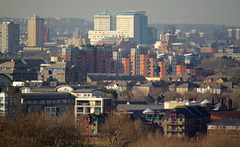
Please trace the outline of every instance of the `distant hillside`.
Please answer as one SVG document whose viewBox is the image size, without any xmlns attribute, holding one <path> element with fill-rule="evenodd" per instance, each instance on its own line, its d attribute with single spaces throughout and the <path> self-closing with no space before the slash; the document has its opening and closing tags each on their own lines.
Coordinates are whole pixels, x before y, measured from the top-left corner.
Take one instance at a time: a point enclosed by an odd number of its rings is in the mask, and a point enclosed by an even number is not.
<svg viewBox="0 0 240 147">
<path fill-rule="evenodd" d="M 82 32 L 83 37 L 85 37 L 88 31 L 89 30 L 93 29 L 93 22 L 86 21 L 85 19 L 75 18 L 50 18 L 49 27 L 49 32 L 50 30 L 51 37 L 59 37 L 57 36 L 66 37 L 70 37 L 75 30 L 78 30 Z M 0 22 L 10 21 L 15 22 L 20 24 L 20 34 L 22 34 L 22 35 L 27 33 L 27 18 L 14 18 L 0 17 Z M 45 25 L 47 25 L 48 18 L 44 18 L 45 20 Z M 58 33 L 59 35 L 56 34 Z"/>
<path fill-rule="evenodd" d="M 58 37 L 56 36 L 67 37 L 72 36 L 72 34 L 76 29 L 82 32 L 83 36 L 86 37 L 88 30 L 92 30 L 94 27 L 93 22 L 88 21 L 84 19 L 78 18 L 50 18 L 50 33 L 52 37 Z M 150 24 L 148 25 L 157 28 L 158 35 L 159 34 L 164 32 L 164 27 L 169 25 L 173 25 L 176 29 L 180 29 L 182 33 L 189 32 L 193 29 L 196 29 L 196 32 L 223 32 L 227 33 L 227 29 L 230 28 L 237 28 L 237 26 L 216 25 L 212 24 Z M 16 18 L 0 17 L 0 22 L 7 21 L 11 21 L 16 22 L 20 24 L 20 33 L 22 34 L 26 34 L 27 32 L 27 18 Z M 47 24 L 48 18 L 44 18 L 45 20 L 45 25 Z M 57 35 L 57 31 L 58 33 L 60 35 Z"/>
<path fill-rule="evenodd" d="M 240 76 L 240 67 L 239 69 L 240 62 L 238 61 L 234 61 L 230 59 L 220 58 L 215 58 L 217 59 L 211 58 L 206 58 L 208 59 L 203 59 L 201 62 L 201 66 L 205 71 L 206 76 L 208 75 L 215 74 L 221 72 L 224 74 L 228 75 L 232 75 L 238 77 Z"/>
</svg>

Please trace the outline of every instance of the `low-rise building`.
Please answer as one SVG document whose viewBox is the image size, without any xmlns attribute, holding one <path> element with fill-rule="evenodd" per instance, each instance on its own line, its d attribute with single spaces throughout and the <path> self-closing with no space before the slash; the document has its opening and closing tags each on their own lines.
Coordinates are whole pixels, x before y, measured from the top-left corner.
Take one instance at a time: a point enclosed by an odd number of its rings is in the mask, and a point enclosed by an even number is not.
<svg viewBox="0 0 240 147">
<path fill-rule="evenodd" d="M 205 84 L 201 85 L 198 89 L 197 87 L 197 93 L 204 93 L 208 92 L 214 94 L 221 94 L 228 89 L 227 88 L 227 87 L 221 84 L 215 83 L 211 83 L 209 84 Z"/>
<path fill-rule="evenodd" d="M 207 124 L 208 134 L 217 133 L 222 133 L 222 132 L 226 133 L 230 135 L 239 136 L 240 134 L 240 119 L 223 119 L 210 123 Z"/>
<path fill-rule="evenodd" d="M 126 82 L 115 82 L 117 83 L 113 82 L 115 83 L 111 83 L 106 86 L 105 86 L 108 90 L 112 89 L 110 90 L 116 90 L 118 94 L 119 93 L 120 93 L 126 90 L 127 90 L 128 83 Z"/>
</svg>

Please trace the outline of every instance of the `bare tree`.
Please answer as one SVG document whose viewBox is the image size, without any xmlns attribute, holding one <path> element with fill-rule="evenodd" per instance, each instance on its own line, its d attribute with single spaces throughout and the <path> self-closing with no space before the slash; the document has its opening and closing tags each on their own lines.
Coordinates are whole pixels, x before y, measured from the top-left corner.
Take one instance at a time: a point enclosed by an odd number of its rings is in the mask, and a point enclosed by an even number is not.
<svg viewBox="0 0 240 147">
<path fill-rule="evenodd" d="M 83 144 L 83 139 L 78 136 L 77 137 L 74 133 L 78 130 L 75 126 L 75 121 L 73 115 L 66 114 L 58 116 L 51 118 L 44 116 L 46 115 L 34 114 L 27 114 L 17 119 L 13 119 L 5 117 L 0 119 L 0 146 L 70 146 L 74 145 Z"/>
<path fill-rule="evenodd" d="M 100 129 L 101 133 L 101 136 L 103 140 L 106 144 L 108 146 L 114 147 L 125 146 L 132 142 L 136 141 L 139 138 L 144 134 L 146 134 L 146 129 L 142 122 L 139 120 L 140 121 L 135 121 L 131 120 L 129 116 L 125 115 L 122 115 L 110 114 L 106 119 L 103 125 L 102 125 Z"/>
</svg>

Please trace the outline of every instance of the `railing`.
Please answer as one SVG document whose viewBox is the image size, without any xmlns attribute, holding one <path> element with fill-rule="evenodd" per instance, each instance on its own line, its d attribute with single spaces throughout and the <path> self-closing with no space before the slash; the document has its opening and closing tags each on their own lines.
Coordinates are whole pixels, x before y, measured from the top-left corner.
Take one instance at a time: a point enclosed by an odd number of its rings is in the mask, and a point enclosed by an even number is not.
<svg viewBox="0 0 240 147">
<path fill-rule="evenodd" d="M 164 121 L 164 124 L 176 124 L 179 125 L 177 124 L 181 125 L 185 123 L 184 122 L 178 121 Z"/>
<path fill-rule="evenodd" d="M 154 120 L 152 121 L 157 120 L 162 121 L 164 119 L 161 117 L 142 117 L 142 119 L 147 120 Z"/>
<path fill-rule="evenodd" d="M 96 135 L 96 133 L 94 132 L 81 132 L 80 135 Z"/>
<path fill-rule="evenodd" d="M 96 104 L 84 103 L 78 103 L 77 106 L 101 106 L 101 104 Z"/>
<path fill-rule="evenodd" d="M 173 128 L 175 129 L 171 128 L 173 129 L 168 128 L 164 128 L 164 130 L 169 131 L 183 131 L 183 129 L 181 128 Z"/>
<path fill-rule="evenodd" d="M 77 103 L 77 105 L 82 106 L 89 106 L 91 104 L 87 103 Z"/>
</svg>

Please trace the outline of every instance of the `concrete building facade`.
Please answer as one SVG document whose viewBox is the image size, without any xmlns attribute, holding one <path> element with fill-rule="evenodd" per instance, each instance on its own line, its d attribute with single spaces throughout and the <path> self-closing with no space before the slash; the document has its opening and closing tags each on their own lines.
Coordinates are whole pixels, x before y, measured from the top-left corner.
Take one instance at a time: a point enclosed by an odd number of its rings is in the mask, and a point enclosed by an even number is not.
<svg viewBox="0 0 240 147">
<path fill-rule="evenodd" d="M 0 51 L 4 54 L 13 54 L 17 52 L 18 52 L 19 46 L 19 35 L 20 29 L 19 24 L 12 22 L 2 22 L 4 23 L 0 24 Z"/>
<path fill-rule="evenodd" d="M 35 15 L 32 18 L 28 19 L 28 46 L 31 47 L 43 47 L 44 43 L 45 28 L 44 25 L 44 19 L 39 17 Z"/>
<path fill-rule="evenodd" d="M 125 39 L 130 39 L 136 41 L 140 44 L 148 44 L 148 17 L 144 14 L 147 12 L 141 11 L 125 11 L 121 13 L 98 13 L 98 14 L 94 16 L 94 30 L 89 31 L 88 34 L 90 41 L 91 44 L 95 44 L 105 38 L 113 38 L 122 37 Z"/>
</svg>

